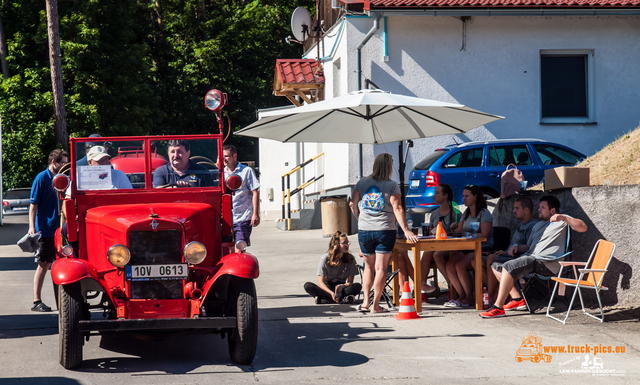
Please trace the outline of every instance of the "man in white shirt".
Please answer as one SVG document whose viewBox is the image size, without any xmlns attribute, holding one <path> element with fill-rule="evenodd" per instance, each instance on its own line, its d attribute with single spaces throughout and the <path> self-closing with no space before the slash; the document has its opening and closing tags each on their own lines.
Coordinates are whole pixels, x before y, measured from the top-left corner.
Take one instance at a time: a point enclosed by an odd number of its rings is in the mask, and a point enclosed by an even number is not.
<svg viewBox="0 0 640 385">
<path fill-rule="evenodd" d="M 223 147 L 225 182 L 231 175 L 237 175 L 241 177 L 242 181 L 242 185 L 233 195 L 233 212 L 234 226 L 233 224 L 234 237 L 236 244 L 239 240 L 243 240 L 250 246 L 250 235 L 253 227 L 257 227 L 260 223 L 259 210 L 259 190 L 260 184 L 251 168 L 239 163 L 237 159 L 237 151 L 234 145 L 226 145 Z"/>
</svg>

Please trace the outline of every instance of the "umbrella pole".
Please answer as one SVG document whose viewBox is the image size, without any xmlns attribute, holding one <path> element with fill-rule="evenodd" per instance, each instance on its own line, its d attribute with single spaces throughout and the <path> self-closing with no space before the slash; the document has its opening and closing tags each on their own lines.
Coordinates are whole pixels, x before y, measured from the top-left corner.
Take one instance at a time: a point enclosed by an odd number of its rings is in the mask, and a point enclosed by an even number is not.
<svg viewBox="0 0 640 385">
<path fill-rule="evenodd" d="M 401 195 L 401 203 L 403 210 L 407 211 L 406 210 L 405 188 L 404 183 L 404 176 L 405 164 L 403 154 L 403 141 L 399 141 L 398 153 L 399 159 L 399 175 Z"/>
</svg>

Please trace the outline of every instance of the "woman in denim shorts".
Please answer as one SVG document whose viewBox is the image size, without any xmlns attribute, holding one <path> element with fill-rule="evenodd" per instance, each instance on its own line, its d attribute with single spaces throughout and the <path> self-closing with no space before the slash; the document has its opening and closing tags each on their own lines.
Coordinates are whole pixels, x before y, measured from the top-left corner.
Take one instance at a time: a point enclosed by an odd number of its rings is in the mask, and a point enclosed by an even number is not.
<svg viewBox="0 0 640 385">
<path fill-rule="evenodd" d="M 391 180 L 393 169 L 393 158 L 389 153 L 378 154 L 374 161 L 372 174 L 359 180 L 354 189 L 350 206 L 353 213 L 358 220 L 358 238 L 361 252 L 365 261 L 365 267 L 363 278 L 364 302 L 357 307 L 359 311 L 377 313 L 388 312 L 388 309 L 381 307 L 379 302 L 384 286 L 386 275 L 386 271 L 396 241 L 396 221 L 399 223 L 407 239 L 414 243 L 418 240 L 417 236 L 408 228 L 405 213 L 401 205 L 401 198 L 398 184 Z M 370 309 L 370 293 L 372 285 L 374 289 L 374 298 Z"/>
</svg>

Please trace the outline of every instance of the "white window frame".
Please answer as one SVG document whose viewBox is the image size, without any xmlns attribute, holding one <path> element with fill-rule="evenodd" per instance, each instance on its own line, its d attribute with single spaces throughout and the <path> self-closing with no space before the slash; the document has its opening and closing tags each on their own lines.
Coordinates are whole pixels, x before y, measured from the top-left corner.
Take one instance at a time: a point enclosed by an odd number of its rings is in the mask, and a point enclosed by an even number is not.
<svg viewBox="0 0 640 385">
<path fill-rule="evenodd" d="M 540 124 L 596 124 L 595 109 L 595 99 L 594 94 L 595 88 L 594 53 L 594 49 L 540 49 L 539 74 L 539 87 L 540 119 Z M 587 82 L 586 86 L 587 100 L 587 117 L 542 117 L 542 66 L 541 64 L 543 56 L 574 56 L 576 55 L 586 55 L 587 61 Z"/>
</svg>

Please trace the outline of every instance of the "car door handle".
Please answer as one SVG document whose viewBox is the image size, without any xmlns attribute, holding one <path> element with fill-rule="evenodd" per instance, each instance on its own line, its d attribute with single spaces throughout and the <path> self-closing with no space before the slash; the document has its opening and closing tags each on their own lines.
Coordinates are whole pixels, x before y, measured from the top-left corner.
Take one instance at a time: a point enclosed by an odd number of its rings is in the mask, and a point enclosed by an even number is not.
<svg viewBox="0 0 640 385">
<path fill-rule="evenodd" d="M 499 177 L 502 175 L 499 173 L 495 173 L 496 172 L 492 173 L 489 173 L 489 176 L 495 177 Z"/>
</svg>

